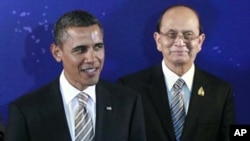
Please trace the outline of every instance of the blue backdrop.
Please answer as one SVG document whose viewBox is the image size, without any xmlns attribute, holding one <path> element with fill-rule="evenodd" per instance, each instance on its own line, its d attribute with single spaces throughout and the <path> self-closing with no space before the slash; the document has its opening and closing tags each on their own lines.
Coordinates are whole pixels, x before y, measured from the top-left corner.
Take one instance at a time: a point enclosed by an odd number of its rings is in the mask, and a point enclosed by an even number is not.
<svg viewBox="0 0 250 141">
<path fill-rule="evenodd" d="M 119 77 L 124 75 L 156 64 L 161 61 L 161 54 L 156 51 L 156 47 L 153 39 L 153 35 L 160 12 L 169 5 L 178 3 L 187 4 L 195 8 L 200 14 L 206 36 L 202 51 L 197 57 L 196 63 L 199 67 L 219 76 L 232 84 L 235 91 L 234 101 L 235 100 L 237 115 L 237 123 L 241 123 L 250 124 L 250 103 L 249 86 L 250 75 L 247 75 L 250 71 L 249 47 L 245 47 L 249 42 L 250 28 L 249 30 L 250 20 L 249 16 L 250 10 L 250 1 L 206 0 L 147 0 L 76 0 L 72 1 L 68 0 L 55 1 L 49 0 L 34 1 L 22 0 L 1 0 L 0 9 L 0 62 L 1 66 L 0 73 L 0 101 L 1 111 L 4 122 L 7 117 L 7 110 L 9 102 L 24 94 L 41 86 L 47 83 L 58 76 L 61 72 L 62 66 L 54 61 L 49 50 L 49 46 L 53 42 L 52 37 L 52 33 L 53 25 L 59 16 L 70 10 L 77 9 L 83 9 L 90 12 L 100 19 L 104 27 L 106 53 L 106 57 L 104 69 L 102 73 L 103 78 L 113 82 Z"/>
</svg>

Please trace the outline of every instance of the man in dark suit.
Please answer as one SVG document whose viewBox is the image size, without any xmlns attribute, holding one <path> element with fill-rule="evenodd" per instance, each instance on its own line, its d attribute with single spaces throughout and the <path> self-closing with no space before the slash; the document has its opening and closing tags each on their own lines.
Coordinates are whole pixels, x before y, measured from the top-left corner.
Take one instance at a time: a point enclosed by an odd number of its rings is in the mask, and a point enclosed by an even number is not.
<svg viewBox="0 0 250 141">
<path fill-rule="evenodd" d="M 67 13 L 60 17 L 55 26 L 54 31 L 55 42 L 51 46 L 51 51 L 53 56 L 57 62 L 62 62 L 64 68 L 59 78 L 45 86 L 21 97 L 10 104 L 8 121 L 6 131 L 6 141 L 68 141 L 73 140 L 80 141 L 145 141 L 144 117 L 140 95 L 134 91 L 122 86 L 112 84 L 102 80 L 98 80 L 103 66 L 104 60 L 104 53 L 103 30 L 101 25 L 97 19 L 88 12 L 76 10 Z M 84 139 L 76 139 L 83 136 Z"/>
<path fill-rule="evenodd" d="M 175 5 L 165 10 L 158 21 L 157 30 L 154 34 L 154 38 L 157 46 L 158 51 L 162 52 L 163 58 L 162 63 L 151 68 L 120 78 L 118 82 L 135 90 L 141 94 L 144 108 L 146 132 L 148 141 L 229 141 L 229 125 L 234 122 L 234 112 L 232 88 L 228 83 L 213 75 L 199 69 L 194 65 L 194 61 L 198 52 L 201 50 L 205 35 L 202 30 L 199 18 L 197 12 L 188 6 L 182 5 Z M 181 81 L 183 86 L 179 85 Z"/>
</svg>

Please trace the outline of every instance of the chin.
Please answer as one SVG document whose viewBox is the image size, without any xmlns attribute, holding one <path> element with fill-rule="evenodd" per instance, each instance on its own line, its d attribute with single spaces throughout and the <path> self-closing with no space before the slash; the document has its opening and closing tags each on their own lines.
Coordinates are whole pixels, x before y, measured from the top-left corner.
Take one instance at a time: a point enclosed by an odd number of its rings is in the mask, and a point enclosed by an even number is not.
<svg viewBox="0 0 250 141">
<path fill-rule="evenodd" d="M 99 76 L 98 78 L 91 78 L 93 79 L 88 80 L 87 84 L 89 85 L 87 86 L 92 86 L 97 84 L 99 80 Z"/>
<path fill-rule="evenodd" d="M 176 60 L 174 63 L 177 65 L 185 65 L 187 62 L 188 61 L 182 60 Z"/>
</svg>

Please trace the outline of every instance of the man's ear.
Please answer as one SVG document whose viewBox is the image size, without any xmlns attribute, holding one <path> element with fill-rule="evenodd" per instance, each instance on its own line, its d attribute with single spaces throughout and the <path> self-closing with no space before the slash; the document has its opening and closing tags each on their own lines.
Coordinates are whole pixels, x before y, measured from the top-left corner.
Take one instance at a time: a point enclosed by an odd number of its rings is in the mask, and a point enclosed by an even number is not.
<svg viewBox="0 0 250 141">
<path fill-rule="evenodd" d="M 161 52 L 162 51 L 160 41 L 160 39 L 161 41 L 160 36 L 158 32 L 154 32 L 154 34 L 153 34 L 157 48 L 157 50 Z"/>
<path fill-rule="evenodd" d="M 201 51 L 203 42 L 204 42 L 205 38 L 205 34 L 201 34 L 199 38 L 199 44 L 198 51 Z"/>
<path fill-rule="evenodd" d="M 51 50 L 52 55 L 57 62 L 61 62 L 62 60 L 62 51 L 60 47 L 54 43 L 52 43 L 50 47 L 50 52 Z"/>
</svg>

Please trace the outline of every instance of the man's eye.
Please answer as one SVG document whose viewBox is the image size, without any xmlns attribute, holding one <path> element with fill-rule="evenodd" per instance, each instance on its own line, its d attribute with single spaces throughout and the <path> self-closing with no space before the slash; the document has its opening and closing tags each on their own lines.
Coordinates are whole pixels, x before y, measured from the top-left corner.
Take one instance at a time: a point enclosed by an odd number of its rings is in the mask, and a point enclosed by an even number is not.
<svg viewBox="0 0 250 141">
<path fill-rule="evenodd" d="M 85 53 L 87 51 L 87 47 L 83 46 L 79 46 L 75 48 L 74 47 L 73 52 L 78 53 Z"/>
<path fill-rule="evenodd" d="M 88 50 L 85 48 L 81 48 L 80 47 L 79 52 L 86 52 Z"/>
<path fill-rule="evenodd" d="M 175 39 L 177 35 L 175 32 L 170 32 L 166 35 L 170 38 Z"/>
<path fill-rule="evenodd" d="M 193 37 L 193 33 L 191 32 L 185 32 L 187 33 L 183 33 L 184 38 L 187 39 L 191 39 Z"/>
<path fill-rule="evenodd" d="M 94 50 L 98 50 L 102 48 L 103 48 L 104 45 L 103 44 L 99 44 L 94 46 Z"/>
</svg>

